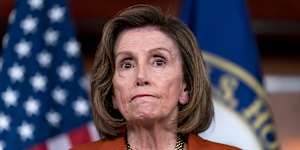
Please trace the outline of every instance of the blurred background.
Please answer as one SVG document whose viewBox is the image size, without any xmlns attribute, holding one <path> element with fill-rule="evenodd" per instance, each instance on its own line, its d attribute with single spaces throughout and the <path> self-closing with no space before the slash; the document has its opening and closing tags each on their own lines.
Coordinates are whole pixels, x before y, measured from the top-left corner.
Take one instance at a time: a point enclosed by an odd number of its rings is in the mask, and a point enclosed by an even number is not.
<svg viewBox="0 0 300 150">
<path fill-rule="evenodd" d="M 261 64 L 264 80 L 264 85 L 269 95 L 268 102 L 272 110 L 279 139 L 282 149 L 287 150 L 295 150 L 300 148 L 300 108 L 300 18 L 300 1 L 296 0 L 248 0 L 247 2 L 251 20 L 251 24 L 256 40 L 259 51 Z M 76 30 L 77 37 L 81 44 L 81 50 L 86 72 L 90 71 L 95 51 L 101 36 L 102 28 L 106 21 L 112 17 L 118 11 L 134 4 L 141 3 L 146 3 L 161 7 L 163 11 L 170 13 L 178 17 L 181 8 L 182 0 L 112 0 L 108 1 L 90 0 L 81 1 L 77 0 L 71 0 L 69 3 L 71 16 Z M 1 41 L 7 29 L 9 12 L 14 8 L 15 1 L 11 0 L 0 0 L 0 41 Z"/>
</svg>

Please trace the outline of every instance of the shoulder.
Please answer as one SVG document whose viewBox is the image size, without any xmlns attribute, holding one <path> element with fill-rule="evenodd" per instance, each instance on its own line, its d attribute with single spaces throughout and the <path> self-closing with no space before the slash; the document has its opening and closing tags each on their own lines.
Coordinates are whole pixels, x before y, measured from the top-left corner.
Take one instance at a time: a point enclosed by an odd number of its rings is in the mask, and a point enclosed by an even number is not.
<svg viewBox="0 0 300 150">
<path fill-rule="evenodd" d="M 125 149 L 126 146 L 125 145 L 124 137 L 116 137 L 118 138 L 110 139 L 104 139 L 93 142 L 83 144 L 75 146 L 75 147 L 70 150 L 116 150 Z"/>
<path fill-rule="evenodd" d="M 234 147 L 227 145 L 214 142 L 206 140 L 200 137 L 196 134 L 190 134 L 188 137 L 188 149 L 191 150 L 198 150 L 196 149 L 201 148 L 203 150 L 239 150 L 239 148 Z"/>
</svg>

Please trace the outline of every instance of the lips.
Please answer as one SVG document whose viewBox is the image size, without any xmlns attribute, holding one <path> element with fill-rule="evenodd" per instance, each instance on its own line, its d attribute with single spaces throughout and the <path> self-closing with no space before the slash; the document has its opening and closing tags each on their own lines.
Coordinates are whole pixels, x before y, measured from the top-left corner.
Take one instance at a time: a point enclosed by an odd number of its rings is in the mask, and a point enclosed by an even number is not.
<svg viewBox="0 0 300 150">
<path fill-rule="evenodd" d="M 131 98 L 131 102 L 132 101 L 138 98 L 145 97 L 156 97 L 156 96 L 149 94 L 138 94 L 134 96 Z"/>
</svg>

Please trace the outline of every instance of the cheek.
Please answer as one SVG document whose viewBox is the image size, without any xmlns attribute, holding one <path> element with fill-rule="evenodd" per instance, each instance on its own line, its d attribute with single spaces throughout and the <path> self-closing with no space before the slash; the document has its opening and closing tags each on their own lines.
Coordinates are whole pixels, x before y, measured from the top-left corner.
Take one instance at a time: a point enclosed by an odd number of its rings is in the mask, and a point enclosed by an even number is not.
<svg viewBox="0 0 300 150">
<path fill-rule="evenodd" d="M 181 65 L 180 63 L 177 63 L 172 66 L 165 69 L 163 73 L 156 73 L 152 75 L 152 76 L 156 82 L 155 82 L 159 88 L 160 92 L 162 92 L 161 94 L 163 95 L 165 100 L 167 104 L 174 103 L 173 105 L 178 103 L 179 97 L 180 96 L 182 92 L 184 87 L 183 80 L 183 75 Z"/>
<path fill-rule="evenodd" d="M 114 76 L 113 77 L 112 84 L 113 82 L 113 88 L 114 94 L 116 98 L 121 97 L 122 97 L 126 94 L 127 94 L 129 89 L 130 83 L 130 78 L 126 77 L 127 76 L 122 76 L 121 74 L 116 72 Z"/>
<path fill-rule="evenodd" d="M 172 103 L 173 105 L 177 105 L 179 98 L 182 92 L 184 87 L 183 86 L 182 78 L 179 76 L 170 79 L 170 78 L 164 81 L 159 82 L 162 83 L 160 88 L 163 93 L 164 96 L 168 104 Z"/>
<path fill-rule="evenodd" d="M 114 91 L 113 101 L 116 107 L 122 114 L 126 112 L 126 107 L 128 100 L 130 96 L 129 95 L 131 87 L 130 80 L 124 77 L 119 75 L 115 75 L 113 78 L 113 93 Z"/>
<path fill-rule="evenodd" d="M 115 109 L 118 109 L 123 116 L 123 117 L 128 118 L 126 117 L 128 113 L 127 108 L 127 104 L 126 100 L 128 96 L 125 94 L 129 92 L 124 91 L 124 89 L 116 87 L 114 87 L 114 89 L 113 104 Z"/>
</svg>

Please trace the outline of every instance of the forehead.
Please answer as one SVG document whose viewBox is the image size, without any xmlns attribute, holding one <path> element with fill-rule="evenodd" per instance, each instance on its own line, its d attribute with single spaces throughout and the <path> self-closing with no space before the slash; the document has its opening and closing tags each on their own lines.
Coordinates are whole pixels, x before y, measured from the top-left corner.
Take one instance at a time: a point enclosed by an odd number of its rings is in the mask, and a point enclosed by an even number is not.
<svg viewBox="0 0 300 150">
<path fill-rule="evenodd" d="M 127 29 L 121 32 L 117 38 L 114 50 L 115 52 L 116 53 L 120 51 L 137 50 L 141 51 L 144 50 L 148 50 L 158 48 L 165 48 L 169 50 L 173 53 L 177 53 L 178 55 L 179 51 L 177 45 L 171 37 L 161 30 L 154 26 L 147 26 L 145 27 L 141 27 L 129 29 Z"/>
</svg>

